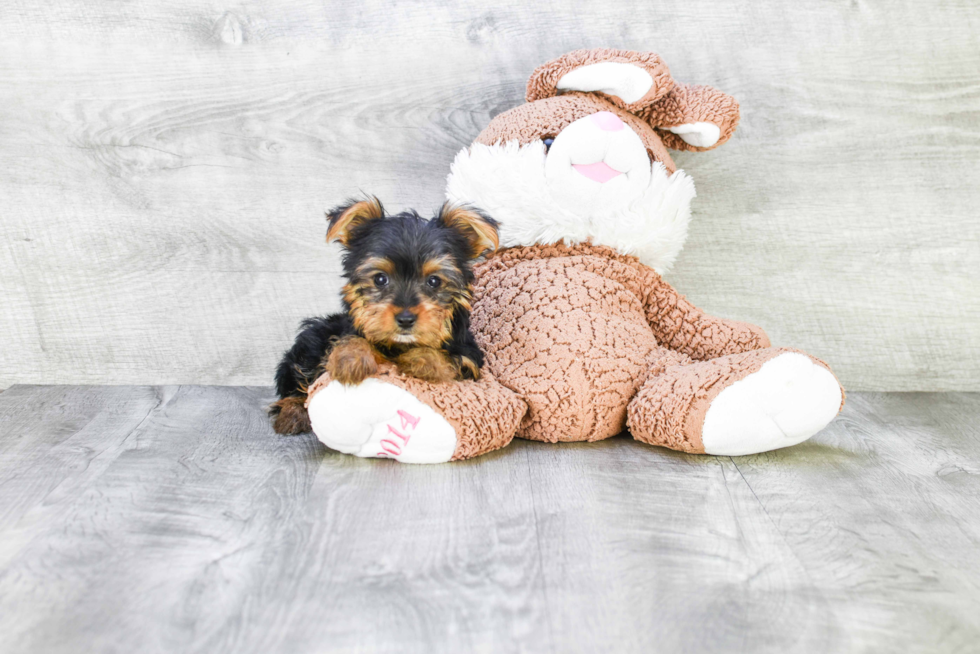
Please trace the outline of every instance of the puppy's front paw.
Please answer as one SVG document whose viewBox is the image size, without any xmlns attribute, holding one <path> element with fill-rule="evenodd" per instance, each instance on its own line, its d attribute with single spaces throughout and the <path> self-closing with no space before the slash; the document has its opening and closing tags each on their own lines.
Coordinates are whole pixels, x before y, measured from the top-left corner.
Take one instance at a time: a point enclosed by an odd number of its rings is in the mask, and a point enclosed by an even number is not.
<svg viewBox="0 0 980 654">
<path fill-rule="evenodd" d="M 311 423 L 305 405 L 305 397 L 291 396 L 279 400 L 271 406 L 269 412 L 273 419 L 274 432 L 285 435 L 294 435 L 311 431 Z"/>
<path fill-rule="evenodd" d="M 451 381 L 457 378 L 459 370 L 447 353 L 438 349 L 427 347 L 415 347 L 399 355 L 396 361 L 397 367 L 403 374 L 433 383 L 441 383 Z"/>
<path fill-rule="evenodd" d="M 365 339 L 358 337 L 345 337 L 337 342 L 331 351 L 325 368 L 332 378 L 345 385 L 356 385 L 378 372 L 378 356 L 373 346 Z"/>
</svg>

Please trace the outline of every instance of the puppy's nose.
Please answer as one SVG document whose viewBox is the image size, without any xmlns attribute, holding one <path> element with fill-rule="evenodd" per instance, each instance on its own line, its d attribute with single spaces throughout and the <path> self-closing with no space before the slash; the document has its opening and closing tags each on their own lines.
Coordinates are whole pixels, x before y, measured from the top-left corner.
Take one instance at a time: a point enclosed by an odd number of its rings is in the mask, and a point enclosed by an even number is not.
<svg viewBox="0 0 980 654">
<path fill-rule="evenodd" d="M 407 310 L 404 310 L 396 315 L 395 318 L 396 322 L 400 328 L 405 329 L 411 328 L 416 322 L 417 318 L 414 314 Z"/>
<path fill-rule="evenodd" d="M 592 115 L 591 117 L 603 131 L 608 131 L 612 132 L 621 130 L 624 126 L 624 124 L 620 118 L 614 113 L 607 111 L 602 111 Z"/>
</svg>

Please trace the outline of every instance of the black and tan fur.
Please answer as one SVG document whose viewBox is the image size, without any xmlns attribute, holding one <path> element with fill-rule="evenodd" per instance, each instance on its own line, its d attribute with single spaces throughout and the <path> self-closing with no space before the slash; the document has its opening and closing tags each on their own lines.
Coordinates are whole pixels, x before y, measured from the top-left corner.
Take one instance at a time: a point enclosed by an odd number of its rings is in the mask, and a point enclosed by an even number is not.
<svg viewBox="0 0 980 654">
<path fill-rule="evenodd" d="M 497 222 L 474 208 L 446 205 L 429 221 L 412 211 L 387 216 L 377 198 L 348 203 L 328 213 L 327 241 L 338 240 L 344 248 L 343 266 L 346 283 L 341 291 L 345 312 L 303 321 L 294 345 L 285 353 L 275 375 L 279 399 L 270 409 L 277 433 L 300 433 L 310 428 L 305 405 L 307 387 L 324 371 L 343 384 L 356 384 L 375 373 L 382 362 L 393 362 L 402 373 L 432 382 L 478 378 L 484 359 L 468 327 L 472 298 L 473 262 L 498 246 Z"/>
</svg>

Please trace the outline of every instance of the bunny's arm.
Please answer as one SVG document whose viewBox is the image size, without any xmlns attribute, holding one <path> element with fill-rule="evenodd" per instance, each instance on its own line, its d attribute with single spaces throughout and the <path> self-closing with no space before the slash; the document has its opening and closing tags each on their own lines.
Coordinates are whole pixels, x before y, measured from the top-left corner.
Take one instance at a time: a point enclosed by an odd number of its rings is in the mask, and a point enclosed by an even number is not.
<svg viewBox="0 0 980 654">
<path fill-rule="evenodd" d="M 661 345 L 687 355 L 696 360 L 707 360 L 730 354 L 740 353 L 770 347 L 769 338 L 761 328 L 749 323 L 714 317 L 702 311 L 667 283 L 651 268 L 638 263 L 642 278 L 641 298 L 648 321 Z"/>
</svg>

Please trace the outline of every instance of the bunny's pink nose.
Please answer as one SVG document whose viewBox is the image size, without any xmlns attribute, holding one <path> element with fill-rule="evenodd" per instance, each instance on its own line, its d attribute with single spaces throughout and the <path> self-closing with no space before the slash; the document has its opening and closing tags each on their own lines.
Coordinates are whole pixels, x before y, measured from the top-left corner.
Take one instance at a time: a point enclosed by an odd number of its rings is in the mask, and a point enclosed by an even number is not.
<svg viewBox="0 0 980 654">
<path fill-rule="evenodd" d="M 592 115 L 591 117 L 603 131 L 608 131 L 612 132 L 621 130 L 624 126 L 624 124 L 618 116 L 611 112 L 607 111 L 602 111 Z"/>
</svg>

